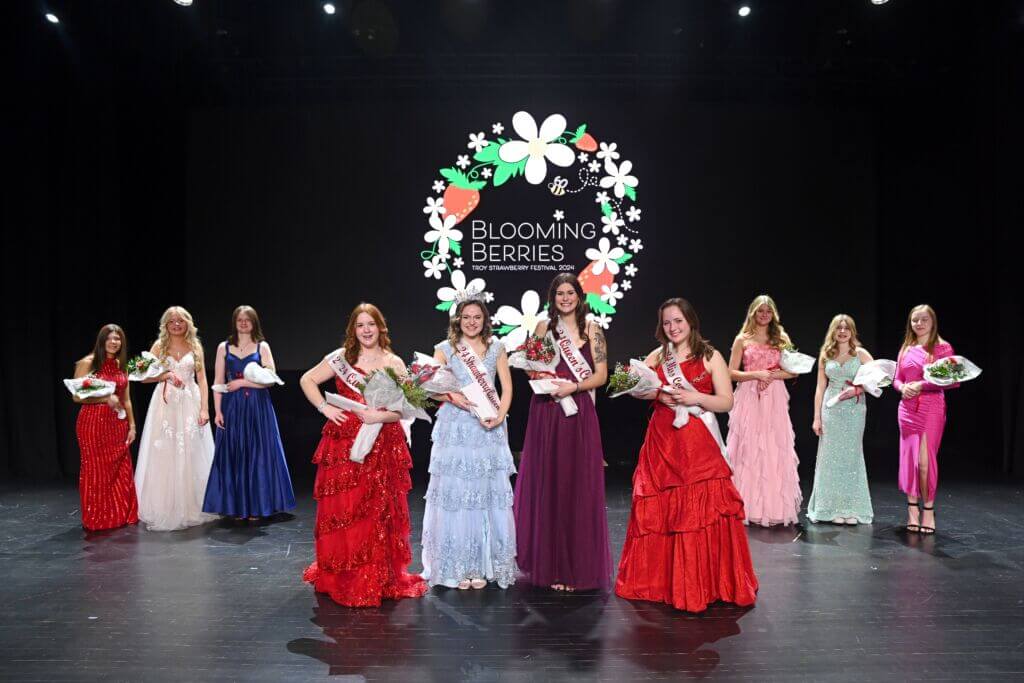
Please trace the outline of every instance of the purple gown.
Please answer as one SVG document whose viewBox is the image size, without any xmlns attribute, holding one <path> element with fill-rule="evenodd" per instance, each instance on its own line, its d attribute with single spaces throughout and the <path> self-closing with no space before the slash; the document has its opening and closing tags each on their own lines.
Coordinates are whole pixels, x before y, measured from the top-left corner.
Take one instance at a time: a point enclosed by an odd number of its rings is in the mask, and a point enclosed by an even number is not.
<svg viewBox="0 0 1024 683">
<path fill-rule="evenodd" d="M 513 504 L 517 539 L 517 560 L 523 582 L 543 586 L 561 583 L 579 590 L 608 589 L 612 573 L 605 503 L 603 452 L 599 425 L 593 401 L 587 391 L 573 394 L 580 411 L 575 415 L 567 418 L 558 403 L 547 396 L 533 395 Z M 565 361 L 561 359 L 557 367 L 558 377 L 575 381 Z M 588 362 L 594 366 L 588 341 L 581 350 Z"/>
</svg>

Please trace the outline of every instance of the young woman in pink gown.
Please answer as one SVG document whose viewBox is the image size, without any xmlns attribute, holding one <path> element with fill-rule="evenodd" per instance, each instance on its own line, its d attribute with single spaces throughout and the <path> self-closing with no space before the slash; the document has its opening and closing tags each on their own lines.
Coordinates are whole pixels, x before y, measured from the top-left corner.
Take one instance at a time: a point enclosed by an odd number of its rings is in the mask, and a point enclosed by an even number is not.
<svg viewBox="0 0 1024 683">
<path fill-rule="evenodd" d="M 892 387 L 903 395 L 899 405 L 900 449 L 899 488 L 907 495 L 908 507 L 907 531 L 932 535 L 935 531 L 934 502 L 937 485 L 937 456 L 945 423 L 945 406 L 944 389 L 956 388 L 959 384 L 941 387 L 924 380 L 924 366 L 937 360 L 954 354 L 953 347 L 939 336 L 937 318 L 931 306 L 922 303 L 910 311 Z M 919 512 L 918 503 L 923 503 Z"/>
<path fill-rule="evenodd" d="M 764 526 L 796 524 L 802 500 L 797 468 L 798 458 L 795 449 L 795 436 L 789 414 L 789 395 L 783 381 L 795 376 L 780 369 L 779 363 L 782 349 L 791 342 L 780 321 L 777 306 L 768 295 L 760 295 L 750 304 L 745 321 L 733 344 L 729 365 L 732 380 L 737 383 L 728 427 L 727 450 L 733 471 L 733 480 L 743 500 L 748 522 Z"/>
</svg>

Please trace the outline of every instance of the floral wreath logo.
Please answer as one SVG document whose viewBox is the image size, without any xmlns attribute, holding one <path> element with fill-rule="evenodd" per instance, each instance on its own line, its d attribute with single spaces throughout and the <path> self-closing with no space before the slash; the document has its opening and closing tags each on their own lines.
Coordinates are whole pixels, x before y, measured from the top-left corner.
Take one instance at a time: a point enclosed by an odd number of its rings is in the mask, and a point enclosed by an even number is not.
<svg viewBox="0 0 1024 683">
<path fill-rule="evenodd" d="M 519 139 L 501 138 L 505 126 L 499 121 L 490 127 L 495 138 L 489 141 L 483 132 L 469 133 L 467 148 L 474 153 L 458 154 L 453 166 L 438 169 L 444 180 L 435 180 L 432 187 L 435 196 L 427 197 L 423 211 L 428 217 L 429 228 L 422 237 L 431 247 L 420 252 L 425 278 L 441 280 L 447 275 L 451 285 L 438 288 L 436 309 L 454 315 L 457 304 L 466 298 L 479 297 L 490 304 L 494 299 L 483 278 L 466 279 L 462 249 L 463 232 L 457 227 L 480 205 L 482 189 L 497 188 L 522 175 L 530 185 L 545 186 L 550 164 L 570 171 L 575 164 L 578 187 L 562 176 L 555 176 L 545 187 L 556 197 L 578 194 L 592 188 L 600 211 L 601 232 L 595 232 L 597 246 L 586 248 L 582 256 L 589 262 L 577 276 L 591 310 L 589 317 L 606 330 L 639 269 L 631 261 L 644 247 L 638 227 L 642 211 L 636 204 L 638 180 L 632 173 L 632 161 L 620 159 L 617 142 L 598 142 L 588 131 L 585 122 L 569 133 L 565 116 L 551 113 L 538 127 L 532 115 L 521 110 L 512 117 L 512 127 Z M 519 307 L 501 304 L 491 318 L 495 333 L 510 351 L 522 343 L 546 314 L 542 309 L 540 295 L 533 289 L 522 292 Z M 563 221 L 566 215 L 560 208 L 552 214 L 555 221 Z"/>
</svg>

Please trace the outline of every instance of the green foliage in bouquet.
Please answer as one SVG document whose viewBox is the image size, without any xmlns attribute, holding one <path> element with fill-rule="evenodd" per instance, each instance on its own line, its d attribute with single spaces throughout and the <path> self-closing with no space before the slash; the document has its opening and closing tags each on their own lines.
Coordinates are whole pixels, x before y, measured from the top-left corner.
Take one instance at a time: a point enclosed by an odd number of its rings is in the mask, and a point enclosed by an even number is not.
<svg viewBox="0 0 1024 683">
<path fill-rule="evenodd" d="M 966 367 L 952 358 L 948 358 L 940 361 L 931 366 L 928 370 L 929 377 L 946 380 L 959 381 L 964 380 L 967 376 Z"/>
<path fill-rule="evenodd" d="M 151 358 L 147 358 L 140 355 L 130 359 L 127 364 L 127 370 L 128 374 L 142 374 L 148 371 L 152 364 L 158 360 L 155 357 Z"/>
<path fill-rule="evenodd" d="M 607 393 L 616 393 L 627 392 L 638 384 L 640 379 L 638 374 L 631 372 L 629 367 L 624 365 L 620 362 L 615 365 L 614 370 L 609 379 L 607 386 Z"/>
</svg>

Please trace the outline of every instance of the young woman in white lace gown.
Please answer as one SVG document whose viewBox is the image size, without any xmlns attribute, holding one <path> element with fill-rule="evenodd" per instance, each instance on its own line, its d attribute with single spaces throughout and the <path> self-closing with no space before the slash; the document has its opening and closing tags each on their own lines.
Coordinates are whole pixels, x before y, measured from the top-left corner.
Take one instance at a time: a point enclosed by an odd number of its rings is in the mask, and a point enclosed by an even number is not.
<svg viewBox="0 0 1024 683">
<path fill-rule="evenodd" d="M 168 369 L 154 380 L 157 384 L 151 399 L 140 443 L 135 479 L 139 502 L 139 518 L 149 530 L 164 531 L 183 529 L 217 519 L 216 515 L 202 513 L 202 506 L 214 452 L 214 441 L 209 423 L 207 382 L 203 362 L 203 352 L 192 317 L 183 307 L 170 307 L 161 315 L 159 335 L 151 350 Z"/>
</svg>

